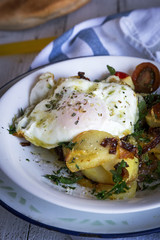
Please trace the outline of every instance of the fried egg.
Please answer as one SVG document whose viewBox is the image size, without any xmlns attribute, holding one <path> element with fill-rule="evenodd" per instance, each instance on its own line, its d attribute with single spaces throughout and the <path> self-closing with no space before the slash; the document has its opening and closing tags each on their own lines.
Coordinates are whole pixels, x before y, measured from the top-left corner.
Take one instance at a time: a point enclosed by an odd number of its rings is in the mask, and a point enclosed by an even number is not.
<svg viewBox="0 0 160 240">
<path fill-rule="evenodd" d="M 117 82 L 93 82 L 75 77 L 68 77 L 70 78 L 60 79 L 46 98 L 42 100 L 38 99 L 38 104 L 33 92 L 31 92 L 32 99 L 35 100 L 30 102 L 37 103 L 26 111 L 26 113 L 17 121 L 17 133 L 22 135 L 29 141 L 35 145 L 50 149 L 56 147 L 59 143 L 71 141 L 75 136 L 84 131 L 93 130 L 105 131 L 115 136 L 122 137 L 133 132 L 134 125 L 138 118 L 138 99 L 136 94 L 128 85 L 120 84 Z M 33 89 L 36 93 L 37 90 Z"/>
</svg>

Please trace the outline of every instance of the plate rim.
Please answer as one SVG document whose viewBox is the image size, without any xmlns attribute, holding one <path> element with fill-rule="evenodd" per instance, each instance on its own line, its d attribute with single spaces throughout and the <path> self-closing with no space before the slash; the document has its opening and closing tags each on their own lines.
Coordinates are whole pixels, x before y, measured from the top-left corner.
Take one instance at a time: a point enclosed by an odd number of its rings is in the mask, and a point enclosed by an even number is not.
<svg viewBox="0 0 160 240">
<path fill-rule="evenodd" d="M 5 209 L 14 215 L 20 218 L 20 219 L 28 222 L 35 225 L 36 226 L 41 227 L 48 230 L 51 230 L 65 234 L 77 236 L 86 237 L 91 237 L 110 238 L 116 238 L 131 237 L 135 237 L 142 236 L 155 233 L 160 233 L 160 227 L 141 231 L 134 232 L 120 233 L 96 233 L 84 232 L 86 233 L 70 230 L 69 230 L 62 228 L 55 227 L 44 223 L 38 222 L 38 221 L 27 216 L 18 211 L 11 207 L 1 200 L 0 201 L 0 205 Z"/>
</svg>

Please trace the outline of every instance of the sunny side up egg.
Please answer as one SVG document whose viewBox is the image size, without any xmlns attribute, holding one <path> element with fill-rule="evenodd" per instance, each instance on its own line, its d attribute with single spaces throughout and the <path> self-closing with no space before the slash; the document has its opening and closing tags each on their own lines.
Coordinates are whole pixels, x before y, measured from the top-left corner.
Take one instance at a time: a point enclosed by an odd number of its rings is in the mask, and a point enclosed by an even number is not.
<svg viewBox="0 0 160 240">
<path fill-rule="evenodd" d="M 134 91 L 127 85 L 123 85 L 115 82 L 109 83 L 104 81 L 100 82 L 92 82 L 87 80 L 74 77 L 69 77 L 71 78 L 60 79 L 55 86 L 52 83 L 47 98 L 45 93 L 45 99 L 40 101 L 40 96 L 38 99 L 39 102 L 27 110 L 25 114 L 18 120 L 17 127 L 17 133 L 23 135 L 27 140 L 35 145 L 50 149 L 56 147 L 59 143 L 71 141 L 75 136 L 82 132 L 90 130 L 96 130 L 108 132 L 114 136 L 122 137 L 133 132 L 134 125 L 138 118 L 138 98 Z M 35 94 L 40 91 L 40 85 L 43 86 L 43 82 L 36 85 L 31 92 L 32 99 L 30 101 L 34 100 L 34 104 L 36 101 Z M 46 79 L 43 80 L 47 84 Z"/>
</svg>

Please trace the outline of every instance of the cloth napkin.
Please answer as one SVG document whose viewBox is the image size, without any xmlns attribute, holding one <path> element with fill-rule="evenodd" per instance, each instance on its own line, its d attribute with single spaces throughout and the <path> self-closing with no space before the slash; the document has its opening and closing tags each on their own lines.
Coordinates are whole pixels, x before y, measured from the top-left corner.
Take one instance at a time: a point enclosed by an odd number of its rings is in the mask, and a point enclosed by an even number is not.
<svg viewBox="0 0 160 240">
<path fill-rule="evenodd" d="M 40 52 L 31 65 L 31 69 L 50 63 L 53 63 L 68 59 L 73 58 L 88 56 L 106 55 L 123 56 L 128 56 L 139 57 L 148 59 L 160 62 L 160 9 L 158 6 L 157 8 L 153 8 L 137 10 L 121 14 L 117 14 L 112 16 L 106 17 L 101 17 L 85 21 L 75 26 L 71 29 L 64 33 L 64 34 L 48 45 Z"/>
<path fill-rule="evenodd" d="M 53 63 L 73 58 L 88 56 L 108 55 L 121 56 L 126 56 L 139 57 L 160 62 L 160 8 L 152 8 L 148 9 L 136 10 L 126 13 L 113 15 L 113 16 L 97 18 L 85 21 L 75 26 L 71 29 L 45 47 L 38 55 L 33 62 L 31 66 L 31 69 L 50 63 Z M 95 240 L 99 238 L 85 238 L 77 236 L 72 236 L 72 240 Z M 156 234 L 147 235 L 147 239 L 158 239 Z M 138 240 L 142 240 L 146 239 L 146 236 L 141 236 L 136 238 Z M 128 240 L 132 238 L 118 238 L 124 240 Z"/>
</svg>

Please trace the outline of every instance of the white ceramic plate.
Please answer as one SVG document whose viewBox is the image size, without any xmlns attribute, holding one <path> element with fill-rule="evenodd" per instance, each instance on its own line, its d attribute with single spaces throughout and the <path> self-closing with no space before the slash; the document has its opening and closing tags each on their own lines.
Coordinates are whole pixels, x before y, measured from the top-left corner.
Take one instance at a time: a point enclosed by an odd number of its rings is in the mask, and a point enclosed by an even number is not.
<svg viewBox="0 0 160 240">
<path fill-rule="evenodd" d="M 34 71 L 24 76 L 15 84 L 2 96 L 0 104 L 0 114 L 1 118 L 0 129 L 0 137 L 1 171 L 0 184 L 2 196 L 1 195 L 2 202 L 24 216 L 53 228 L 58 228 L 69 231 L 76 231 L 85 233 L 100 234 L 104 236 L 107 234 L 132 234 L 136 232 L 141 232 L 153 229 L 157 230 L 160 226 L 160 188 L 150 192 L 142 192 L 136 195 L 134 199 L 127 201 L 112 201 L 108 200 L 104 201 L 87 199 L 81 194 L 81 191 L 73 191 L 72 194 L 67 194 L 49 181 L 44 178 L 44 175 L 52 172 L 55 168 L 53 161 L 55 157 L 49 151 L 34 146 L 22 147 L 20 144 L 21 140 L 9 134 L 7 130 L 15 113 L 17 113 L 18 109 L 27 107 L 28 103 L 29 92 L 37 77 L 41 74 L 48 71 L 54 73 L 55 78 L 71 76 L 76 75 L 78 71 L 84 71 L 86 75 L 92 80 L 99 79 L 103 79 L 107 73 L 106 64 L 113 66 L 116 70 L 131 73 L 136 65 L 147 60 L 136 58 L 103 56 L 101 57 L 92 57 L 75 59 L 49 65 Z M 16 79 L 0 90 L 4 93 L 4 88 L 14 83 Z M 160 65 L 155 63 L 159 67 L 160 69 Z"/>
</svg>

